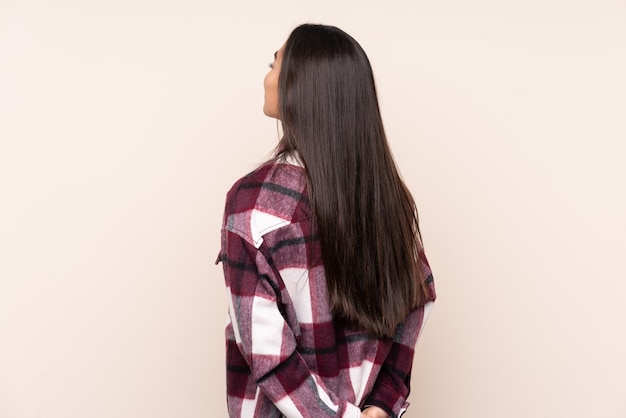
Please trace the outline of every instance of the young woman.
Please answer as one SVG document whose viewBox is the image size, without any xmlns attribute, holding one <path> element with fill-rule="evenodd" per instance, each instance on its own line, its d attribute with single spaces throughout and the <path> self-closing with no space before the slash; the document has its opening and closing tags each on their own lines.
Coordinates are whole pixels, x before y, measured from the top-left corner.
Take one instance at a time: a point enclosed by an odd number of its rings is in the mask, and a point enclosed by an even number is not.
<svg viewBox="0 0 626 418">
<path fill-rule="evenodd" d="M 308 24 L 297 27 L 278 51 L 264 82 L 265 92 L 264 114 L 281 120 L 284 133 L 274 158 L 238 181 L 227 195 L 220 254 L 229 295 L 229 323 L 226 328 L 227 350 L 227 397 L 230 417 L 396 417 L 406 411 L 414 347 L 435 296 L 431 272 L 423 252 L 414 201 L 399 176 L 384 134 L 371 67 L 364 51 L 354 39 L 336 27 Z"/>
</svg>

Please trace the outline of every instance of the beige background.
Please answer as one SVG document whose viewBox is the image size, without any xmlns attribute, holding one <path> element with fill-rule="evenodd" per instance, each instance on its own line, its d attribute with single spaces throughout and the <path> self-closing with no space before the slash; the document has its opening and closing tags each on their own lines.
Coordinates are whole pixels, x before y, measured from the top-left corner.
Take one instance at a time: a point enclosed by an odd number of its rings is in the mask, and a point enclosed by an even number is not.
<svg viewBox="0 0 626 418">
<path fill-rule="evenodd" d="M 218 249 L 223 196 L 233 182 L 263 160 L 277 141 L 276 123 L 262 115 L 262 79 L 273 54 L 296 24 L 307 21 L 336 24 L 354 35 L 364 46 L 374 65 L 388 134 L 402 171 L 418 202 L 427 251 L 435 274 L 440 298 L 417 350 L 409 418 L 626 417 L 626 222 L 625 153 L 626 129 L 626 3 L 621 0 L 342 1 L 281 1 L 245 2 L 121 0 L 105 1 L 1 0 L 0 15 L 0 418 L 225 417 L 223 331 L 226 308 L 221 268 L 213 265 Z"/>
</svg>

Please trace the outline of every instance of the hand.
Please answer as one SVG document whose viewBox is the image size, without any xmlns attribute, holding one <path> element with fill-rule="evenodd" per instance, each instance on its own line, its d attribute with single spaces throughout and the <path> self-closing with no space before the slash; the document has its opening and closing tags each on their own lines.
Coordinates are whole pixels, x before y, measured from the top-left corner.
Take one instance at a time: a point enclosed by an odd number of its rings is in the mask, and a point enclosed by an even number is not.
<svg viewBox="0 0 626 418">
<path fill-rule="evenodd" d="M 389 416 L 384 410 L 380 408 L 375 406 L 371 406 L 362 411 L 361 416 L 361 418 L 389 418 Z"/>
</svg>

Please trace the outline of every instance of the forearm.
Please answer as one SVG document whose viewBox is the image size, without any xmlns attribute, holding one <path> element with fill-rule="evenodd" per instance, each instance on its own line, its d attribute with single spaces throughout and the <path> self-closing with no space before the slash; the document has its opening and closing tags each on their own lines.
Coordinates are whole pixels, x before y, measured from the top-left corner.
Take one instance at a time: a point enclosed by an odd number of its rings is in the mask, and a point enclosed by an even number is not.
<svg viewBox="0 0 626 418">
<path fill-rule="evenodd" d="M 409 405 L 406 401 L 409 394 L 411 374 L 415 346 L 424 324 L 432 306 L 432 301 L 412 311 L 398 329 L 393 342 L 391 349 L 381 367 L 380 371 L 373 388 L 365 401 L 365 405 L 377 406 L 384 410 L 391 416 L 396 416 Z"/>
<path fill-rule="evenodd" d="M 224 266 L 229 296 L 229 311 L 232 329 L 232 337 L 237 344 L 230 348 L 236 350 L 237 358 L 233 359 L 234 370 L 248 369 L 243 377 L 240 373 L 237 378 L 259 388 L 263 398 L 270 401 L 287 417 L 300 417 L 305 416 L 358 418 L 361 412 L 358 406 L 339 398 L 327 389 L 321 379 L 310 370 L 306 362 L 297 350 L 296 336 L 279 308 L 280 294 L 275 290 L 281 287 L 278 279 L 262 254 L 235 235 L 230 234 L 227 241 L 229 251 Z M 246 403 L 250 407 L 250 397 L 234 390 L 238 395 L 234 397 L 234 402 Z"/>
</svg>

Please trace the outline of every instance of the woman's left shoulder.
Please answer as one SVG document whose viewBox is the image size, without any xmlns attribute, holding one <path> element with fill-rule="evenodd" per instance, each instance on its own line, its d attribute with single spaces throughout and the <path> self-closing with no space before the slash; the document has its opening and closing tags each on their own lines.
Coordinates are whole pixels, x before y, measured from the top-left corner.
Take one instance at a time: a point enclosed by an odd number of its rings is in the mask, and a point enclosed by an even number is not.
<svg viewBox="0 0 626 418">
<path fill-rule="evenodd" d="M 239 179 L 230 190 L 227 195 L 225 213 L 225 228 L 237 230 L 257 246 L 260 242 L 259 238 L 270 230 L 310 217 L 309 201 L 306 192 L 306 176 L 302 167 L 284 162 L 272 160 L 266 163 Z"/>
<path fill-rule="evenodd" d="M 229 202 L 241 200 L 249 202 L 251 197 L 254 201 L 266 194 L 272 194 L 276 197 L 280 197 L 281 194 L 288 196 L 302 195 L 305 191 L 306 187 L 306 176 L 302 167 L 280 160 L 274 159 L 264 163 L 235 182 L 227 194 L 227 203 Z"/>
</svg>

